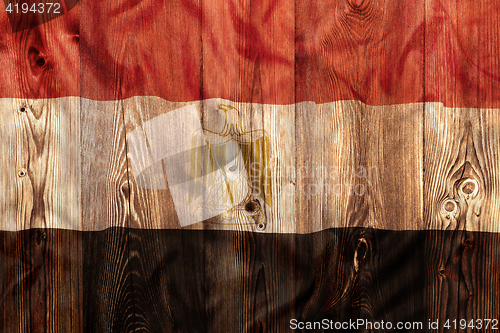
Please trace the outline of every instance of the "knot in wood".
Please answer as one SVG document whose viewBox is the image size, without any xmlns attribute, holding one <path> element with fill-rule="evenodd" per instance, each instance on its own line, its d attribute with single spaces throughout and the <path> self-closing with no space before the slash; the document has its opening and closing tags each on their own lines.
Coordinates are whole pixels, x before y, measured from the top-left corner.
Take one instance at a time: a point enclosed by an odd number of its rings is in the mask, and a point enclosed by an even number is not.
<svg viewBox="0 0 500 333">
<path fill-rule="evenodd" d="M 441 212 L 442 216 L 449 220 L 458 216 L 460 212 L 460 208 L 458 202 L 452 199 L 449 198 L 444 201 L 442 205 Z"/>
<path fill-rule="evenodd" d="M 355 9 L 361 8 L 364 2 L 364 0 L 348 0 L 349 3 L 351 7 L 353 7 Z"/>
<path fill-rule="evenodd" d="M 258 209 L 260 205 L 259 201 L 255 199 L 250 199 L 245 205 L 245 210 L 250 213 L 256 212 Z"/>
<path fill-rule="evenodd" d="M 121 187 L 121 191 L 126 198 L 128 199 L 130 196 L 130 189 L 128 183 L 124 183 Z"/>
<path fill-rule="evenodd" d="M 348 13 L 348 15 L 354 15 L 358 16 L 358 19 L 363 20 L 370 21 L 372 18 L 373 7 L 371 2 L 373 2 L 370 0 L 347 0 L 348 5 L 346 13 Z"/>
<path fill-rule="evenodd" d="M 43 240 L 44 241 L 45 241 L 47 237 L 46 233 L 42 230 L 38 230 L 36 236 L 36 241 L 39 246 Z"/>
<path fill-rule="evenodd" d="M 354 254 L 354 267 L 356 272 L 358 272 L 360 263 L 365 259 L 368 251 L 368 244 L 366 240 L 362 234 L 358 241 L 357 247 Z"/>
<path fill-rule="evenodd" d="M 461 184 L 459 188 L 460 192 L 467 198 L 472 198 L 476 197 L 479 191 L 479 186 L 478 182 L 474 179 L 468 179 L 464 180 Z"/>
<path fill-rule="evenodd" d="M 451 213 L 455 213 L 459 210 L 457 202 L 455 200 L 447 199 L 443 204 L 443 208 L 446 212 Z"/>
</svg>

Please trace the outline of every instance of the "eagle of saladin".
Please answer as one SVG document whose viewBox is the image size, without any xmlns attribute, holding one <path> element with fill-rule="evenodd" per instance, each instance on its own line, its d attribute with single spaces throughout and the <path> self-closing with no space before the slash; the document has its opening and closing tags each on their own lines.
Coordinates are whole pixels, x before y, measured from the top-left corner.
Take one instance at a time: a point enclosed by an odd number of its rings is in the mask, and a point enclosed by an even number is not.
<svg viewBox="0 0 500 333">
<path fill-rule="evenodd" d="M 192 179 L 198 179 L 190 185 L 189 195 L 189 205 L 194 218 L 201 220 L 208 216 L 213 216 L 206 222 L 221 224 L 255 224 L 260 230 L 266 226 L 266 212 L 271 205 L 271 174 L 269 166 L 269 137 L 263 129 L 248 131 L 242 129 L 239 111 L 232 106 L 221 104 L 217 107 L 225 113 L 225 122 L 221 132 L 216 132 L 203 128 L 194 132 L 192 138 L 191 173 Z"/>
</svg>

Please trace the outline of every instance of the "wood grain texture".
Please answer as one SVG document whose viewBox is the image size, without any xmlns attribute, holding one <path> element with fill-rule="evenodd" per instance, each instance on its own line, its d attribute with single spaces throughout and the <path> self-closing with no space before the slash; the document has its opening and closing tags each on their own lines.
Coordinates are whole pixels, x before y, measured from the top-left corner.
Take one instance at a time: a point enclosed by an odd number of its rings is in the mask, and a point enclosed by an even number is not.
<svg viewBox="0 0 500 333">
<path fill-rule="evenodd" d="M 16 15 L 19 20 L 10 23 L 3 1 L 0 5 L 2 13 L 0 17 L 0 23 L 2 35 L 1 54 L 2 52 L 3 81 L 0 87 L 1 97 L 10 98 L 16 98 L 35 99 L 76 96 L 80 96 L 80 84 L 79 75 L 80 71 L 79 24 L 78 10 L 74 9 L 44 24 L 37 25 L 46 18 L 40 17 L 41 21 L 27 19 L 26 15 Z"/>
<path fill-rule="evenodd" d="M 423 322 L 425 332 L 428 320 L 459 318 L 470 320 L 480 317 L 496 318 L 500 309 L 498 299 L 490 296 L 498 294 L 499 268 L 498 233 L 451 231 L 393 231 L 365 228 L 338 228 L 305 235 L 206 230 L 158 230 L 111 228 L 104 231 L 82 232 L 67 230 L 28 230 L 16 232 L 0 232 L 2 251 L 1 269 L 8 277 L 0 280 L 3 309 L 0 327 L 6 331 L 71 332 L 88 331 L 111 332 L 214 332 L 227 331 L 290 332 L 290 320 L 311 321 L 331 320 L 342 321 L 361 319 L 396 323 L 400 321 Z M 29 253 L 35 245 L 46 248 L 46 259 L 39 261 Z M 19 272 L 9 267 L 19 267 L 19 262 L 25 263 L 23 271 L 29 272 L 22 281 L 17 280 Z M 52 288 L 40 288 L 36 281 L 46 281 Z M 80 275 L 72 274 L 77 266 L 81 267 Z M 353 331 L 366 331 L 361 327 Z"/>
<path fill-rule="evenodd" d="M 100 230 L 113 226 L 120 226 L 125 227 L 129 225 L 130 217 L 130 209 L 129 202 L 130 198 L 129 181 L 127 171 L 126 148 L 124 123 L 123 119 L 124 115 L 123 107 L 121 102 L 98 102 L 81 98 L 81 155 L 82 167 L 81 175 L 82 179 L 81 183 L 82 203 L 82 221 L 85 221 L 80 230 Z"/>
<path fill-rule="evenodd" d="M 38 74 L 29 80 L 38 88 L 39 96 L 56 97 L 75 95 L 95 100 L 114 100 L 143 95 L 160 97 L 170 101 L 192 101 L 210 98 L 223 98 L 240 102 L 288 104 L 305 101 L 313 101 L 320 104 L 337 100 L 358 100 L 371 105 L 380 105 L 425 102 L 441 102 L 450 107 L 500 107 L 498 96 L 498 49 L 489 45 L 497 45 L 498 27 L 492 23 L 498 18 L 498 4 L 492 0 L 482 0 L 479 5 L 431 0 L 402 5 L 396 0 L 372 1 L 340 1 L 332 5 L 330 1 L 314 0 L 297 3 L 290 1 L 275 1 L 227 3 L 221 4 L 211 0 L 201 1 L 178 0 L 167 3 L 144 0 L 133 6 L 124 1 L 95 3 L 82 1 L 66 14 L 34 29 L 33 35 L 46 36 L 43 44 L 19 43 L 24 46 L 32 47 L 45 56 L 51 75 L 44 82 Z M 16 42 L 21 32 L 12 36 L 10 23 L 6 14 L 2 19 L 3 45 L 15 48 L 4 47 L 2 63 L 6 65 L 9 79 L 1 86 L 1 97 L 34 97 L 33 91 L 11 84 L 17 70 L 25 69 L 25 52 L 12 52 L 21 45 Z"/>
<path fill-rule="evenodd" d="M 18 232 L 2 232 L 0 242 L 1 246 L 0 261 L 0 293 L 3 306 L 1 311 L 0 330 L 6 332 L 79 332 L 84 331 L 83 314 L 83 269 L 82 236 L 80 232 L 70 231 L 66 232 L 61 229 L 31 229 Z"/>
<path fill-rule="evenodd" d="M 201 103 L 195 103 L 204 127 L 216 130 L 221 128 L 224 118 L 217 109 L 218 104 L 234 105 L 239 109 L 243 128 L 250 130 L 264 129 L 270 139 L 270 153 L 272 205 L 265 232 L 286 232 L 309 233 L 332 227 L 359 226 L 369 226 L 386 229 L 422 229 L 422 167 L 423 155 L 422 104 L 398 106 L 373 107 L 352 101 L 329 103 L 318 105 L 314 103 L 299 103 L 293 106 L 279 106 L 239 103 L 212 98 Z M 177 228 L 164 224 L 175 210 L 168 190 L 144 190 L 132 180 L 132 191 L 143 195 L 156 193 L 161 197 L 133 201 L 131 209 L 138 214 L 137 221 L 149 221 L 141 227 L 152 228 Z M 166 112 L 176 112 L 179 108 L 193 103 L 171 103 L 155 98 L 137 98 L 124 101 L 128 133 Z M 195 228 L 256 230 L 244 225 L 230 227 L 210 222 L 191 227 Z M 192 135 L 178 130 L 179 124 L 165 124 L 164 131 L 178 135 Z M 150 146 L 157 145 L 153 134 L 144 133 Z M 161 183 L 171 181 L 161 176 L 154 186 L 161 187 Z M 394 196 L 395 190 L 404 190 L 404 196 Z M 128 179 L 135 179 L 131 173 Z M 143 155 L 150 156 L 144 150 Z"/>
<path fill-rule="evenodd" d="M 477 316 L 485 317 L 494 311 L 498 311 L 498 303 L 496 298 L 491 296 L 497 294 L 498 282 L 490 283 L 486 281 L 499 281 L 495 271 L 498 266 L 497 239 L 488 238 L 489 233 L 454 230 L 443 233 L 439 231 L 431 231 L 433 236 L 426 240 L 427 245 L 434 264 L 426 270 L 427 280 L 429 284 L 429 292 L 426 296 L 425 302 L 429 304 L 429 310 L 434 321 L 438 319 L 443 323 L 448 318 L 464 318 L 469 322 Z M 491 264 L 482 264 L 486 258 L 491 258 Z M 447 331 L 443 328 L 438 331 Z M 467 331 L 474 331 L 469 328 Z"/>
<path fill-rule="evenodd" d="M 0 188 L 2 188 L 2 192 L 0 196 L 0 217 L 2 221 L 2 229 L 13 230 L 17 230 L 18 208 L 18 203 L 20 195 L 17 183 L 18 181 L 16 171 L 18 169 L 16 156 L 11 152 L 16 152 L 18 147 L 18 141 L 17 134 L 15 130 L 16 118 L 16 113 L 12 108 L 13 103 L 12 99 L 0 99 L 1 106 L 2 120 L 0 123 L 0 135 L 2 144 L 0 147 L 1 151 L 0 156 L 0 165 L 2 172 L 0 172 Z"/>
<path fill-rule="evenodd" d="M 131 216 L 129 224 L 137 228 L 180 228 L 172 198 L 167 186 L 167 180 L 161 163 L 156 165 L 160 167 L 145 177 L 149 177 L 143 180 L 150 184 L 149 188 L 141 188 L 137 183 L 132 170 L 133 166 L 128 161 L 127 170 L 127 180 L 130 187 L 130 197 L 129 202 L 130 206 Z M 148 98 L 138 97 L 125 100 L 120 104 L 124 113 L 125 128 L 128 133 L 141 126 L 147 121 L 159 116 L 164 113 L 183 107 L 187 103 L 171 103 L 156 97 Z M 138 154 L 143 156 L 147 159 L 151 158 L 149 147 L 155 144 L 163 144 L 158 139 L 145 135 L 146 145 L 135 145 L 142 150 Z M 163 130 L 168 133 L 177 133 L 179 124 L 168 124 Z M 129 139 L 126 152 L 131 153 L 132 143 Z M 190 136 L 185 140 L 191 140 Z"/>
<path fill-rule="evenodd" d="M 297 186 L 301 189 L 301 193 L 295 197 L 300 202 L 297 211 L 297 221 L 307 221 L 308 233 L 331 227 L 358 226 L 365 226 L 391 230 L 405 229 L 413 230 L 422 228 L 422 105 L 414 104 L 378 107 L 368 106 L 360 102 L 346 101 L 320 105 L 301 103 L 296 119 L 298 137 L 296 147 L 297 170 L 300 174 Z M 396 189 L 405 193 L 400 196 L 394 196 Z"/>
<path fill-rule="evenodd" d="M 19 98 L 6 98 L 1 101 L 2 134 L 1 218 L 2 230 L 12 230 L 2 237 L 1 266 L 1 299 L 4 304 L 0 324 L 0 330 L 6 332 L 78 332 L 83 330 L 83 295 L 81 234 L 73 232 L 68 235 L 62 235 L 57 228 L 82 229 L 80 123 L 80 101 L 78 97 L 70 97 L 46 99 L 54 90 L 62 92 L 63 96 L 76 95 L 79 87 L 77 77 L 79 66 L 77 46 L 74 39 L 74 27 L 65 25 L 68 21 L 57 19 L 45 25 L 25 30 L 32 23 L 25 20 L 9 22 L 6 15 L 2 14 L 0 19 L 2 35 L 0 39 L 0 51 L 2 55 L 2 96 Z M 30 229 L 20 235 L 13 232 L 24 229 Z M 64 18 L 73 18 L 73 14 L 66 14 Z M 23 30 L 12 35 L 12 30 Z"/>
<path fill-rule="evenodd" d="M 80 230 L 100 230 L 113 226 L 135 226 L 139 228 L 179 228 L 176 209 L 168 185 L 169 180 L 161 169 L 153 189 L 147 189 L 138 185 L 127 157 L 133 143 L 127 142 L 126 133 L 142 127 L 146 122 L 189 105 L 194 105 L 200 117 L 200 126 L 220 131 L 224 116 L 217 108 L 219 104 L 236 105 L 239 109 L 243 128 L 247 130 L 264 130 L 269 139 L 269 166 L 272 199 L 265 232 L 286 232 L 309 233 L 332 227 L 361 226 L 398 230 L 465 228 L 472 231 L 498 231 L 497 210 L 482 208 L 498 205 L 499 159 L 496 147 L 497 110 L 448 108 L 436 103 L 375 107 L 352 101 L 321 104 L 304 103 L 288 106 L 239 103 L 218 99 L 187 103 L 171 103 L 155 97 L 136 97 L 119 102 L 100 102 L 76 98 L 40 100 L 3 99 L 5 145 L 3 156 L 3 230 L 18 230 L 33 227 L 53 227 Z M 254 225 L 227 226 L 210 222 L 192 225 L 190 229 L 256 230 Z M 479 193 L 467 199 L 461 191 L 466 179 L 476 179 Z M 453 219 L 448 219 L 444 206 L 448 199 L 455 202 L 458 208 Z M 167 124 L 164 130 L 175 134 L 177 124 Z M 14 165 L 18 173 L 9 172 Z M 147 140 L 156 140 L 147 133 Z M 150 152 L 139 152 L 147 157 Z M 404 195 L 394 195 L 401 190 Z"/>
<path fill-rule="evenodd" d="M 2 230 L 18 230 L 32 228 L 64 228 L 78 230 L 82 228 L 81 188 L 80 129 L 79 98 L 62 98 L 64 99 L 38 100 L 3 99 L 2 115 L 5 115 L 2 134 L 6 139 L 6 145 L 3 145 L 2 181 L 4 186 L 2 196 L 4 202 L 2 212 L 3 219 Z"/>
<path fill-rule="evenodd" d="M 394 0 L 290 1 L 261 1 L 219 2 L 210 0 L 132 1 L 106 2 L 81 1 L 70 12 L 35 27 L 29 20 L 12 21 L 0 13 L 0 231 L 0 264 L 0 332 L 287 332 L 291 318 L 307 321 L 321 320 L 422 321 L 424 328 L 428 320 L 499 318 L 499 285 L 500 178 L 499 127 L 500 88 L 498 4 L 493 0 L 461 2 L 434 0 L 406 3 Z M 244 130 L 265 130 L 269 137 L 269 163 L 272 177 L 270 208 L 265 214 L 265 226 L 243 224 L 223 225 L 212 219 L 181 229 L 169 175 L 171 165 L 161 162 L 160 172 L 148 175 L 154 188 L 144 189 L 134 174 L 134 145 L 128 135 L 156 118 L 194 104 L 202 127 L 220 131 L 222 120 L 219 103 L 239 109 Z M 144 129 L 145 143 L 139 152 L 145 162 L 153 156 L 154 138 Z M 182 130 L 174 122 L 163 130 L 178 135 Z"/>
<path fill-rule="evenodd" d="M 498 231 L 498 225 L 497 210 L 487 207 L 497 207 L 499 198 L 498 190 L 499 172 L 499 161 L 497 145 L 498 137 L 491 129 L 498 128 L 498 118 L 493 110 L 444 108 L 441 104 L 430 103 L 426 105 L 425 122 L 425 163 L 424 184 L 425 191 L 424 200 L 425 204 L 424 215 L 428 228 L 444 230 L 463 230 Z M 447 210 L 446 203 L 450 204 L 455 208 Z M 469 188 L 465 187 L 469 183 Z"/>
</svg>

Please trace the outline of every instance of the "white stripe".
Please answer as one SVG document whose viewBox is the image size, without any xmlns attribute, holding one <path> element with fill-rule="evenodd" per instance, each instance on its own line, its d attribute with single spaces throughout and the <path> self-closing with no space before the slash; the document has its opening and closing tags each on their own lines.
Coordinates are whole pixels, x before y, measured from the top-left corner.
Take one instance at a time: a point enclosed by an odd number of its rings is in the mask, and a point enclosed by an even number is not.
<svg viewBox="0 0 500 333">
<path fill-rule="evenodd" d="M 500 232 L 500 158 L 498 143 L 500 139 L 498 110 L 445 108 L 441 103 L 369 106 L 357 101 L 344 101 L 322 104 L 307 102 L 290 105 L 271 105 L 240 103 L 217 99 L 186 103 L 169 102 L 157 97 L 136 97 L 121 101 L 94 101 L 76 97 L 45 100 L 0 99 L 0 230 L 18 230 L 41 227 L 81 230 L 99 230 L 115 226 L 146 228 L 178 228 L 194 223 L 192 203 L 204 193 L 206 200 L 200 219 L 212 218 L 226 199 L 207 197 L 217 189 L 205 185 L 193 195 L 194 180 L 179 172 L 190 173 L 193 162 L 185 151 L 211 143 L 224 132 L 224 113 L 217 109 L 220 104 L 235 106 L 241 116 L 241 127 L 247 136 L 241 142 L 253 142 L 265 133 L 269 140 L 269 157 L 264 169 L 271 172 L 271 199 L 268 203 L 263 193 L 257 197 L 265 216 L 263 229 L 247 223 L 220 223 L 220 219 L 212 219 L 210 224 L 200 223 L 189 227 L 288 233 L 308 233 L 335 227 L 369 227 L 397 230 L 416 230 L 465 228 L 469 230 Z M 238 200 L 249 193 L 244 185 L 253 176 L 247 168 L 238 182 L 230 183 L 224 177 L 227 193 Z M 199 181 L 213 185 L 225 170 L 219 168 L 203 175 Z M 462 194 L 472 183 L 468 177 L 479 185 L 467 197 Z M 193 143 L 194 132 L 201 133 L 198 145 Z M 168 157 L 179 157 L 179 163 L 168 161 Z M 203 136 L 203 129 L 211 131 L 210 138 Z M 19 112 L 22 106 L 28 106 L 27 112 Z M 227 160 L 238 164 L 239 158 Z M 232 152 L 240 156 L 239 148 Z M 28 173 L 20 177 L 22 169 Z M 461 180 L 463 171 L 468 176 Z"/>
</svg>

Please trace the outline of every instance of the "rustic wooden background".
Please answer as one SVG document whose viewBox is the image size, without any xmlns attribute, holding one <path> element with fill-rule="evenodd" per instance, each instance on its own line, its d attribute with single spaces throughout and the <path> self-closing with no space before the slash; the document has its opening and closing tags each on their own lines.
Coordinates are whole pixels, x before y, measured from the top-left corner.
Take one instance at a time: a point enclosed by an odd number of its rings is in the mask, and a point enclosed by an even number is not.
<svg viewBox="0 0 500 333">
<path fill-rule="evenodd" d="M 7 15 L 0 4 L 0 189 L 0 332 L 287 332 L 290 320 L 344 320 L 364 318 L 374 321 L 419 321 L 457 319 L 499 318 L 500 123 L 499 4 L 492 0 L 463 2 L 428 0 L 411 3 L 393 0 L 289 1 L 155 1 L 65 2 L 66 13 L 58 17 Z M 202 222 L 181 229 L 169 189 L 144 189 L 138 186 L 130 169 L 127 134 L 158 115 L 195 103 L 204 125 L 214 123 L 213 108 L 221 101 L 239 108 L 245 128 L 266 130 L 271 139 L 272 207 L 264 232 L 249 226 L 224 226 Z M 365 194 L 303 193 L 304 188 L 336 184 L 363 184 Z M 356 177 L 357 167 L 376 168 L 376 176 Z M 339 172 L 336 179 L 327 177 L 322 166 L 334 166 Z M 301 170 L 319 170 L 315 176 L 301 174 Z"/>
</svg>

